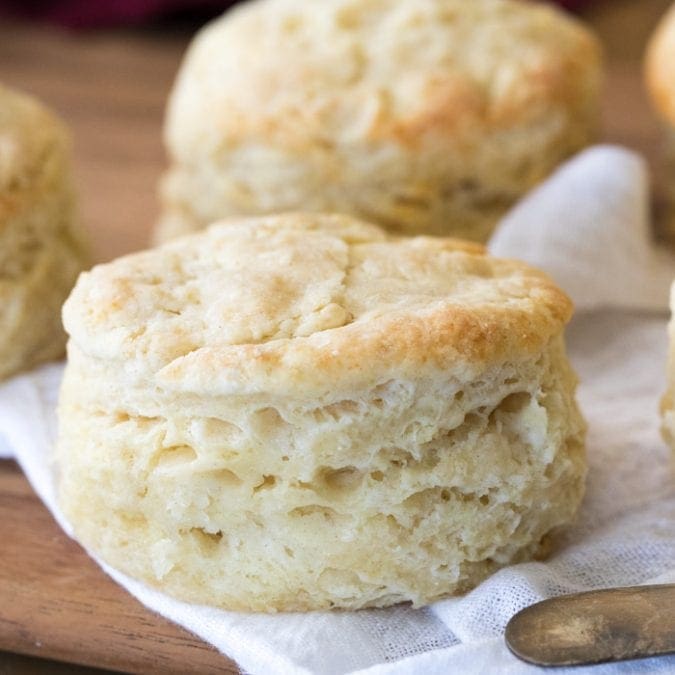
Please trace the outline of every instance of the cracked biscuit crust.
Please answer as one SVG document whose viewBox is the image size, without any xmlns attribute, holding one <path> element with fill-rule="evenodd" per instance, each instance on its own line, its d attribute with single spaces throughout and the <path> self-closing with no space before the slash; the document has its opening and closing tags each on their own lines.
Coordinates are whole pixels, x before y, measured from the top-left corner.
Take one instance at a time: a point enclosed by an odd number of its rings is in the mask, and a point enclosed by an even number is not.
<svg viewBox="0 0 675 675">
<path fill-rule="evenodd" d="M 407 239 L 386 234 L 380 229 L 345 216 L 288 214 L 216 224 L 203 234 L 167 245 L 160 250 L 132 255 L 84 274 L 64 308 L 64 323 L 75 347 L 94 360 L 133 363 L 135 371 L 169 389 L 203 394 L 295 391 L 310 396 L 330 389 L 359 387 L 374 380 L 411 375 L 425 369 L 481 367 L 511 357 L 534 353 L 560 332 L 572 312 L 569 299 L 543 274 L 518 262 L 488 258 L 482 247 L 457 240 L 426 238 Z"/>
</svg>

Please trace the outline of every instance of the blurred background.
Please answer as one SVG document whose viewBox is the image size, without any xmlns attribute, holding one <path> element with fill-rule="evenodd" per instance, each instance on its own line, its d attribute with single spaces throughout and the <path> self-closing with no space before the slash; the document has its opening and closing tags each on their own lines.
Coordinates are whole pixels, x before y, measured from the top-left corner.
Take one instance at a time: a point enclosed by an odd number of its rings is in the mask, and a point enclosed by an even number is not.
<svg viewBox="0 0 675 675">
<path fill-rule="evenodd" d="M 201 25 L 234 3 L 221 0 L 0 0 L 0 82 L 33 93 L 61 114 L 73 130 L 76 174 L 82 219 L 92 238 L 96 260 L 103 261 L 145 246 L 158 210 L 156 195 L 157 182 L 166 163 L 162 142 L 162 124 L 167 96 L 188 42 Z M 659 121 L 648 102 L 642 79 L 642 59 L 648 36 L 672 0 L 562 0 L 558 3 L 593 26 L 605 46 L 607 77 L 603 104 L 602 139 L 624 144 L 645 154 L 653 170 L 657 210 L 663 172 L 660 159 L 661 133 Z M 32 643 L 30 637 L 0 627 L 0 669 L 0 675 L 39 673 L 82 673 L 94 671 L 16 656 L 10 652 L 40 653 L 40 645 Z"/>
<path fill-rule="evenodd" d="M 216 15 L 237 2 L 235 0 L 118 0 L 107 2 L 92 2 L 88 0 L 3 0 L 0 4 L 0 10 L 6 15 L 45 21 L 72 28 L 99 28 L 114 25 L 140 24 L 159 19 L 174 18 L 198 21 Z M 558 0 L 556 3 L 572 10 L 579 9 L 590 0 Z"/>
<path fill-rule="evenodd" d="M 97 261 L 145 246 L 149 229 L 157 214 L 156 185 L 164 163 L 161 128 L 165 102 L 182 55 L 192 35 L 202 24 L 234 3 L 223 0 L 123 0 L 95 2 L 88 0 L 0 0 L 0 81 L 35 94 L 59 112 L 71 126 L 75 139 L 75 157 L 82 216 L 93 237 Z M 671 0 L 562 0 L 558 2 L 593 25 L 600 35 L 606 50 L 608 74 L 604 103 L 603 138 L 624 143 L 645 153 L 656 168 L 658 182 L 659 123 L 649 107 L 641 78 L 641 62 L 646 39 Z"/>
</svg>

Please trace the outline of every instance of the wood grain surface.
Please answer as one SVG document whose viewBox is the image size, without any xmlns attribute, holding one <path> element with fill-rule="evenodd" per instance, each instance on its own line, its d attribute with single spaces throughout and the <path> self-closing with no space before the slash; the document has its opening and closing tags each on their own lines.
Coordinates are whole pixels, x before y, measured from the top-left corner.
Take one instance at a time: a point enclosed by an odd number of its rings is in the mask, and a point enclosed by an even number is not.
<svg viewBox="0 0 675 675">
<path fill-rule="evenodd" d="M 75 163 L 83 223 L 90 232 L 97 261 L 106 260 L 144 246 L 157 213 L 156 186 L 164 162 L 161 139 L 161 120 L 168 91 L 191 30 L 171 28 L 73 34 L 46 27 L 29 26 L 0 20 L 0 81 L 36 94 L 57 110 L 71 126 L 75 142 Z M 193 673 L 238 672 L 233 664 L 194 637 L 148 611 L 106 577 L 76 544 L 63 535 L 31 490 L 14 463 L 0 461 L 0 650 L 129 672 Z M 603 138 L 643 151 L 652 165 L 657 192 L 661 180 L 659 123 L 648 104 L 641 80 L 641 58 L 646 37 L 671 0 L 607 0 L 595 4 L 585 17 L 595 25 L 606 46 L 608 72 L 603 121 Z M 50 667 L 36 665 L 10 671 L 14 673 L 51 672 Z"/>
</svg>

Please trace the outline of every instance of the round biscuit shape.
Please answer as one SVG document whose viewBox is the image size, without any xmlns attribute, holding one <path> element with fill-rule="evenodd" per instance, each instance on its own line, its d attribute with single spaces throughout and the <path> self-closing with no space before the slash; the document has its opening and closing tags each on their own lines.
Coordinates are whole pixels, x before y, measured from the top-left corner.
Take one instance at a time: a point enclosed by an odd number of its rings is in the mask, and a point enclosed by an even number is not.
<svg viewBox="0 0 675 675">
<path fill-rule="evenodd" d="M 64 309 L 70 354 L 60 399 L 57 455 L 60 501 L 80 540 L 112 565 L 180 598 L 237 610 L 277 611 L 384 606 L 407 600 L 419 606 L 473 586 L 497 567 L 536 555 L 549 534 L 572 519 L 581 500 L 585 475 L 584 424 L 573 397 L 576 381 L 565 356 L 562 330 L 571 313 L 570 302 L 545 275 L 518 262 L 489 258 L 480 245 L 448 239 L 399 237 L 347 216 L 296 213 L 219 223 L 200 233 L 83 273 Z"/>
<path fill-rule="evenodd" d="M 66 337 L 61 324 L 61 307 L 86 261 L 86 254 L 83 236 L 75 217 L 75 204 L 70 161 L 70 141 L 66 130 L 61 122 L 35 99 L 0 85 L 0 379 L 64 354 Z"/>
</svg>

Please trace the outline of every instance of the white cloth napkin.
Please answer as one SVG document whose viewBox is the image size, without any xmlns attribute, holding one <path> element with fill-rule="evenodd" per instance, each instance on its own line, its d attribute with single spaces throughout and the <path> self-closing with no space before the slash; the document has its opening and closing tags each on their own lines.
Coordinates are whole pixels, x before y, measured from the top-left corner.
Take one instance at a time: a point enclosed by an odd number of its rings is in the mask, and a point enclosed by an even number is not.
<svg viewBox="0 0 675 675">
<path fill-rule="evenodd" d="M 549 270 L 583 310 L 568 331 L 569 350 L 582 382 L 578 396 L 590 426 L 588 441 L 589 471 L 588 492 L 576 526 L 570 529 L 548 561 L 515 565 L 500 571 L 464 597 L 445 600 L 421 611 L 404 607 L 348 613 L 302 613 L 267 616 L 227 612 L 178 602 L 99 563 L 108 573 L 147 606 L 192 631 L 234 659 L 248 672 L 295 674 L 367 673 L 371 675 L 402 673 L 526 673 L 545 672 L 516 660 L 504 646 L 502 630 L 513 613 L 537 600 L 563 593 L 619 585 L 675 582 L 675 491 L 671 477 L 670 454 L 659 435 L 658 401 L 665 385 L 667 285 L 675 275 L 675 258 L 655 250 L 648 238 L 647 177 L 643 160 L 621 148 L 597 147 L 579 155 L 521 202 L 502 222 L 491 248 L 500 255 L 523 258 Z M 15 456 L 34 487 L 66 532 L 71 530 L 56 506 L 48 456 L 55 432 L 54 406 L 63 365 L 52 365 L 13 379 L 0 387 L 0 456 Z M 593 667 L 592 673 L 675 673 L 675 656 Z M 587 669 L 562 669 L 556 673 L 578 675 Z"/>
<path fill-rule="evenodd" d="M 640 156 L 623 148 L 612 146 L 597 146 L 581 153 L 558 169 L 554 175 L 532 191 L 513 208 L 501 222 L 490 243 L 489 249 L 495 256 L 517 258 L 546 270 L 573 299 L 578 311 L 590 311 L 603 307 L 659 311 L 666 307 L 670 285 L 675 277 L 675 258 L 670 251 L 655 247 L 651 240 L 649 178 L 646 164 Z"/>
</svg>

